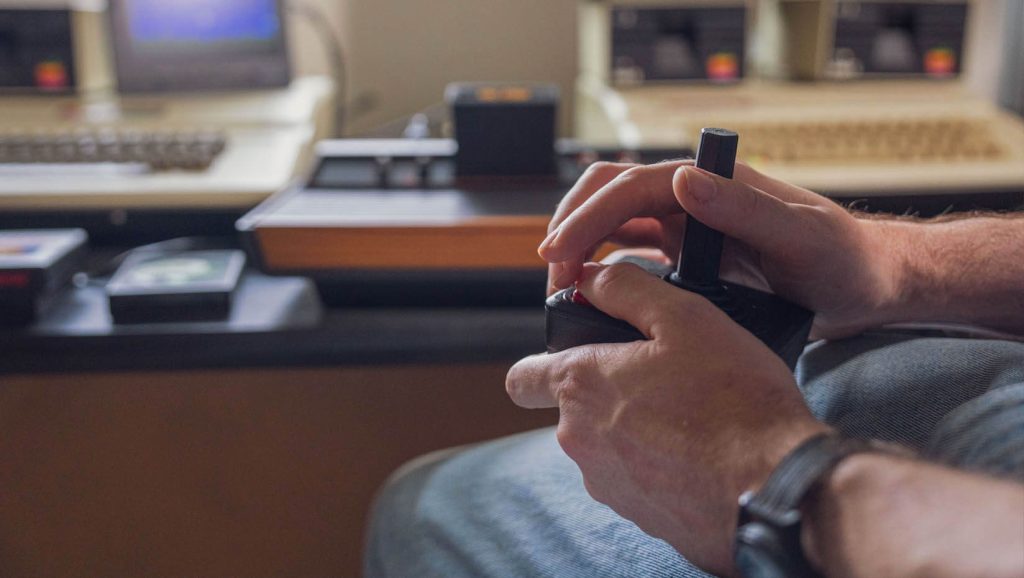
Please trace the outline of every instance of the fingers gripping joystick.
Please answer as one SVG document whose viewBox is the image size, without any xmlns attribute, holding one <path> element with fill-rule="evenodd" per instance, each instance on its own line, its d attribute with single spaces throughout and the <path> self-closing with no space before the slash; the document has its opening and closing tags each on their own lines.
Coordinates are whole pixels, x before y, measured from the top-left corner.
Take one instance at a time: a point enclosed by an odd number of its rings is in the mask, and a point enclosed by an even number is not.
<svg viewBox="0 0 1024 578">
<path fill-rule="evenodd" d="M 654 262 L 632 260 L 649 272 L 684 290 L 696 293 L 706 298 L 766 344 L 793 369 L 807 340 L 813 319 L 812 313 L 775 295 L 720 280 L 720 265 L 724 235 L 690 216 L 687 222 L 681 253 L 675 270 Z M 552 295 L 546 302 L 546 335 L 548 352 L 555 352 L 577 346 L 598 343 L 621 343 L 647 339 L 642 333 L 627 323 L 609 316 L 590 305 L 573 287 Z M 738 135 L 731 131 L 715 128 L 704 128 L 702 132 L 696 162 L 696 167 L 726 178 L 732 178 L 738 146 Z"/>
</svg>

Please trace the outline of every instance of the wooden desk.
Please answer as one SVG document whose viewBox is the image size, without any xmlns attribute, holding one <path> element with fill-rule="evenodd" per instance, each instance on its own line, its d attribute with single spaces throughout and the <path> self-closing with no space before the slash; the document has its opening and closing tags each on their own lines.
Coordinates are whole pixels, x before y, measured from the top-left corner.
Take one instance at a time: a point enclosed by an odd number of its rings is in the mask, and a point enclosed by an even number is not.
<svg viewBox="0 0 1024 578">
<path fill-rule="evenodd" d="M 29 329 L 0 331 L 0 574 L 3 578 L 98 576 L 359 576 L 364 528 L 373 494 L 395 467 L 420 454 L 556 423 L 556 413 L 518 410 L 504 392 L 504 373 L 518 357 L 543 349 L 543 307 L 524 309 L 323 309 L 307 281 L 249 275 L 240 289 L 231 321 L 134 327 L 110 325 L 101 289 L 93 287 L 68 292 L 44 320 Z"/>
<path fill-rule="evenodd" d="M 503 382 L 509 363 L 278 370 L 274 369 L 60 375 L 0 376 L 0 573 L 9 578 L 28 576 L 359 576 L 364 527 L 373 494 L 389 473 L 408 459 L 431 450 L 483 440 L 555 423 L 556 413 L 519 410 L 506 398 Z"/>
</svg>

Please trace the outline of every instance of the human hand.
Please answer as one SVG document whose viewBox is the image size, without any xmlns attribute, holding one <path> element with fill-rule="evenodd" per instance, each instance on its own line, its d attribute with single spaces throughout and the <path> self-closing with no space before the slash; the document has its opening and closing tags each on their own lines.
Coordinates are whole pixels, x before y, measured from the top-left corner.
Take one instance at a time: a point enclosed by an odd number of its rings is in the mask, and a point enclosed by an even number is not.
<svg viewBox="0 0 1024 578">
<path fill-rule="evenodd" d="M 505 387 L 516 404 L 527 408 L 560 407 L 557 437 L 565 452 L 579 465 L 588 492 L 649 534 L 664 539 L 695 564 L 717 574 L 733 574 L 732 545 L 738 511 L 737 498 L 745 491 L 760 487 L 783 456 L 803 440 L 828 428 L 812 418 L 785 363 L 760 341 L 703 298 L 670 285 L 630 264 L 606 266 L 587 264 L 577 288 L 595 307 L 636 327 L 650 340 L 623 344 L 590 345 L 524 359 L 510 370 Z"/>
<path fill-rule="evenodd" d="M 585 263 L 606 240 L 632 247 L 654 247 L 674 262 L 678 255 L 687 213 L 727 235 L 722 261 L 722 278 L 744 285 L 774 292 L 817 313 L 813 336 L 837 339 L 885 322 L 897 300 L 895 259 L 887 249 L 885 222 L 857 219 L 832 201 L 805 189 L 770 178 L 741 163 L 737 163 L 733 181 L 693 167 L 690 160 L 646 165 L 595 163 L 564 198 L 549 226 L 549 234 L 538 251 L 549 264 L 549 293 L 572 285 Z"/>
</svg>

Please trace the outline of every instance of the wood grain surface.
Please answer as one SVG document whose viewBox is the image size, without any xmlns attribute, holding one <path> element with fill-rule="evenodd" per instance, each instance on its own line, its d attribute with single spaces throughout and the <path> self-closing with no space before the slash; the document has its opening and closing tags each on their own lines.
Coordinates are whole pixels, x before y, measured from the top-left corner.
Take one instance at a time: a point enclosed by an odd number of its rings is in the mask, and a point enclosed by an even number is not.
<svg viewBox="0 0 1024 578">
<path fill-rule="evenodd" d="M 408 459 L 431 450 L 483 440 L 555 423 L 555 413 L 522 411 L 508 402 L 503 385 L 507 365 L 364 368 L 0 377 L 0 575 L 7 578 L 63 576 L 359 576 L 365 522 L 373 494 L 391 471 Z"/>
</svg>

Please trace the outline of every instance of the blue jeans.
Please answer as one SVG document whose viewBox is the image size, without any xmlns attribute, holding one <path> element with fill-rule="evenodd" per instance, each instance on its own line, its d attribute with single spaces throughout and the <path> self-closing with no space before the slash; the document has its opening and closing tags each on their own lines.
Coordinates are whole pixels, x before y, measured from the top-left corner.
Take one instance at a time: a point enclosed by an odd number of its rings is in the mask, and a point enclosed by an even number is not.
<svg viewBox="0 0 1024 578">
<path fill-rule="evenodd" d="M 415 461 L 398 470 L 379 495 L 371 524 L 365 565 L 366 577 L 638 577 L 707 577 L 663 541 L 650 537 L 587 494 L 576 466 L 560 449 L 550 428 L 463 449 L 440 452 Z M 1001 341 L 933 338 L 891 334 L 874 334 L 837 342 L 811 344 L 803 354 L 796 377 L 813 415 L 848 434 L 901 443 L 920 451 L 927 458 L 968 469 L 1024 480 L 1024 344 Z"/>
</svg>

